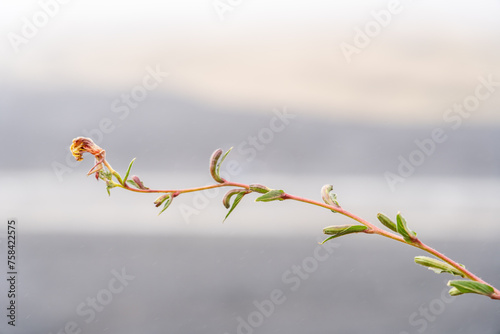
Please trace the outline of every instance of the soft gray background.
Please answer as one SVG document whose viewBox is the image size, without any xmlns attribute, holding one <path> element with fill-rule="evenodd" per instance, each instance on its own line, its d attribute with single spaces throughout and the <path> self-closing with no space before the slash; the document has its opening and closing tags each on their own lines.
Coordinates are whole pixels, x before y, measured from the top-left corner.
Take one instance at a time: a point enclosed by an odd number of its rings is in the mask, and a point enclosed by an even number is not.
<svg viewBox="0 0 500 334">
<path fill-rule="evenodd" d="M 161 217 L 152 203 L 156 197 L 114 190 L 109 198 L 102 184 L 85 175 L 93 163 L 91 156 L 76 164 L 68 151 L 73 137 L 90 135 L 105 149 L 114 168 L 123 173 L 132 158 L 137 157 L 132 173 L 140 176 L 147 186 L 158 188 L 188 187 L 209 184 L 208 159 L 214 149 L 236 147 L 227 160 L 240 165 L 235 181 L 256 182 L 319 200 L 321 185 L 332 182 L 343 206 L 372 222 L 380 211 L 392 216 L 401 210 L 421 238 L 498 286 L 500 270 L 497 260 L 500 206 L 500 93 L 495 92 L 455 129 L 445 118 L 448 109 L 474 93 L 479 77 L 500 79 L 498 1 L 443 1 L 438 4 L 422 1 L 401 1 L 402 11 L 348 63 L 340 50 L 341 43 L 353 43 L 355 32 L 373 20 L 372 12 L 387 9 L 388 1 L 241 1 L 221 21 L 211 1 L 73 1 L 60 5 L 55 15 L 16 51 L 8 40 L 11 33 L 21 34 L 24 17 L 31 18 L 42 9 L 36 0 L 0 4 L 0 136 L 0 215 L 1 257 L 5 256 L 6 219 L 18 218 L 18 327 L 7 327 L 1 314 L 0 333 L 57 333 L 70 322 L 77 323 L 82 333 L 237 333 L 238 317 L 246 318 L 256 310 L 253 303 L 268 299 L 274 289 L 282 290 L 286 298 L 262 324 L 248 333 L 500 333 L 500 305 L 483 297 L 466 295 L 447 303 L 449 297 L 441 297 L 449 276 L 439 276 L 411 262 L 420 252 L 378 237 L 361 235 L 337 239 L 332 253 L 293 291 L 283 277 L 292 267 L 311 263 L 324 226 L 348 223 L 344 217 L 298 203 L 255 203 L 248 197 L 223 225 L 225 210 L 220 202 L 223 192 L 180 196 Z M 404 182 L 391 189 L 383 173 L 397 173 L 400 155 L 406 159 L 417 149 L 415 142 L 425 140 L 438 127 L 448 136 Z M 105 293 L 114 272 L 123 270 L 135 278 L 88 323 L 76 310 L 80 304 Z M 123 118 L 113 107 L 115 102 L 141 85 L 149 67 L 170 74 Z M 266 132 L 277 111 L 286 110 L 293 118 L 249 159 L 250 140 Z M 4 310 L 5 280 L 0 280 L 0 301 Z M 103 121 L 112 123 L 109 131 L 97 130 Z M 188 217 L 181 211 L 188 206 L 197 212 Z M 430 308 L 436 310 L 426 319 L 421 313 Z M 54 166 L 66 166 L 61 174 Z"/>
</svg>

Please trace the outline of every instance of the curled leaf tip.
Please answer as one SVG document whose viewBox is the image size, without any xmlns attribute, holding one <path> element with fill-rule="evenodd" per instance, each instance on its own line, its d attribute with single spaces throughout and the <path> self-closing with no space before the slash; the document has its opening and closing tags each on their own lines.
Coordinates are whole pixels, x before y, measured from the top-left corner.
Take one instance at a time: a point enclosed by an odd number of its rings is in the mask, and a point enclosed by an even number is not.
<svg viewBox="0 0 500 334">
<path fill-rule="evenodd" d="M 325 203 L 326 204 L 337 208 L 341 208 L 337 200 L 337 196 L 333 191 L 333 185 L 329 184 L 327 184 L 323 186 L 321 190 L 321 194 L 322 198 Z"/>
<path fill-rule="evenodd" d="M 242 192 L 242 190 L 238 189 L 231 189 L 233 190 L 229 190 L 224 196 L 222 202 L 226 209 L 229 209 L 231 205 L 230 202 L 230 201 L 233 196 Z"/>
<path fill-rule="evenodd" d="M 251 192 L 250 190 L 233 189 L 228 191 L 225 195 L 223 199 L 223 203 L 225 207 L 229 210 L 223 221 L 225 221 L 233 211 L 240 202 L 245 195 Z M 232 205 L 230 203 L 231 198 L 235 195 L 236 195 Z"/>
<path fill-rule="evenodd" d="M 218 150 L 214 151 L 210 159 L 210 172 L 213 178 L 218 182 L 220 182 L 221 181 L 219 177 L 216 174 L 216 168 L 218 160 L 222 154 L 222 150 L 220 149 L 216 149 Z"/>
<path fill-rule="evenodd" d="M 223 151 L 221 149 L 217 149 L 212 155 L 210 159 L 210 172 L 212 177 L 215 181 L 219 183 L 223 183 L 227 181 L 221 177 L 220 174 L 220 168 L 223 162 L 232 149 L 234 147 L 231 147 L 227 152 L 222 155 Z"/>
</svg>

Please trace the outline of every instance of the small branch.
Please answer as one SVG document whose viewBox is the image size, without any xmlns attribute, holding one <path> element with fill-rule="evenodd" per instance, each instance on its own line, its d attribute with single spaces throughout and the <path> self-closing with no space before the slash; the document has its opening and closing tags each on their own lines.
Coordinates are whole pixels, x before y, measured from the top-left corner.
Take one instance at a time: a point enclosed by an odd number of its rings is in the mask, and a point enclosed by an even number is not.
<svg viewBox="0 0 500 334">
<path fill-rule="evenodd" d="M 231 189 L 223 199 L 223 203 L 229 210 L 226 219 L 245 195 L 254 192 L 261 195 L 256 201 L 292 200 L 321 207 L 338 213 L 352 219 L 365 226 L 355 225 L 332 226 L 325 229 L 325 233 L 331 235 L 327 240 L 348 234 L 361 232 L 369 234 L 376 234 L 418 248 L 438 258 L 451 266 L 470 280 L 478 283 L 467 282 L 480 289 L 472 292 L 486 295 L 495 300 L 500 300 L 500 291 L 489 284 L 458 263 L 443 254 L 421 242 L 407 226 L 406 220 L 398 213 L 397 225 L 384 215 L 381 221 L 384 226 L 388 227 L 391 231 L 382 229 L 344 209 L 338 204 L 337 197 L 332 191 L 333 185 L 325 185 L 321 192 L 324 203 L 286 193 L 282 190 L 270 189 L 262 185 L 256 184 L 250 185 L 227 181 L 220 176 L 220 166 L 231 149 L 224 154 L 220 149 L 214 152 L 210 160 L 210 175 L 218 183 L 206 186 L 183 189 L 172 189 L 162 190 L 146 188 L 137 176 L 133 176 L 131 182 L 136 188 L 130 187 L 126 182 L 134 160 L 130 164 L 124 180 L 111 166 L 105 158 L 105 151 L 93 143 L 92 139 L 80 137 L 74 139 L 70 148 L 77 161 L 83 160 L 82 155 L 85 152 L 91 153 L 96 159 L 96 163 L 89 173 L 94 173 L 106 182 L 108 194 L 110 188 L 117 187 L 127 190 L 140 193 L 165 193 L 154 202 L 156 206 L 164 205 L 162 212 L 169 206 L 173 199 L 181 194 L 189 193 L 224 187 L 242 188 L 244 190 Z M 454 294 L 466 293 L 471 292 L 466 290 L 454 281 L 452 285 Z M 235 198 L 231 206 L 230 202 L 233 194 Z M 112 181 L 113 176 L 119 183 Z M 456 288 L 462 288 L 461 292 Z M 104 166 L 109 170 L 105 171 Z"/>
<path fill-rule="evenodd" d="M 131 191 L 141 193 L 174 193 L 178 195 L 188 193 L 207 190 L 216 188 L 227 187 L 233 186 L 242 188 L 249 189 L 249 186 L 244 184 L 232 182 L 226 182 L 222 183 L 214 184 L 211 185 L 199 187 L 183 189 L 168 189 L 164 190 L 164 189 L 160 190 L 156 189 L 139 189 L 131 187 L 125 183 L 121 188 Z"/>
</svg>

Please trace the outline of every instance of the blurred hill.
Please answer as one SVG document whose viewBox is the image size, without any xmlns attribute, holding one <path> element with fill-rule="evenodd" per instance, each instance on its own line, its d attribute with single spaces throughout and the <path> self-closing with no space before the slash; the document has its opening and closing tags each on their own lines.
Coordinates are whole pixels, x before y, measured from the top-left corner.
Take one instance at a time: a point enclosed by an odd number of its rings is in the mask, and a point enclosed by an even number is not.
<svg viewBox="0 0 500 334">
<path fill-rule="evenodd" d="M 51 169 L 54 161 L 66 164 L 72 138 L 79 136 L 90 136 L 107 150 L 109 159 L 117 166 L 127 164 L 134 157 L 138 158 L 136 165 L 145 169 L 162 170 L 199 170 L 204 167 L 212 151 L 219 147 L 225 148 L 236 147 L 231 157 L 253 172 L 334 173 L 371 174 L 397 171 L 401 156 L 405 159 L 418 148 L 414 141 L 429 139 L 434 128 L 442 128 L 447 139 L 444 143 L 437 144 L 433 154 L 425 157 L 425 161 L 415 172 L 433 175 L 449 175 L 500 176 L 500 129 L 498 125 L 467 124 L 468 118 L 454 131 L 450 123 L 409 125 L 356 122 L 348 119 L 348 110 L 345 118 L 321 117 L 317 114 L 288 105 L 262 107 L 259 112 L 249 109 L 212 105 L 178 95 L 152 94 L 127 113 L 113 111 L 112 105 L 120 96 L 121 92 L 108 94 L 88 91 L 34 91 L 11 86 L 2 90 L 6 93 L 0 100 L 0 124 L 4 145 L 0 145 L 0 169 Z M 273 110 L 287 110 L 291 116 L 287 120 L 270 123 L 277 116 Z M 270 127 L 279 127 L 280 131 L 270 132 Z"/>
</svg>

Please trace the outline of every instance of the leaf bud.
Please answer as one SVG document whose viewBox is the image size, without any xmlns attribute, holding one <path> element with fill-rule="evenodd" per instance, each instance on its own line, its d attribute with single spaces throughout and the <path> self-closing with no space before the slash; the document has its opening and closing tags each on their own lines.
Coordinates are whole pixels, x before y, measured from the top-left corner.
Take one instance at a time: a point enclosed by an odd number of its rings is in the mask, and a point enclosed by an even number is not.
<svg viewBox="0 0 500 334">
<path fill-rule="evenodd" d="M 250 186 L 249 184 L 249 189 L 252 191 L 264 194 L 269 192 L 271 189 L 263 185 L 259 184 L 251 184 Z"/>
<path fill-rule="evenodd" d="M 212 177 L 215 181 L 219 183 L 223 183 L 224 181 L 219 175 L 217 168 L 218 164 L 218 161 L 223 152 L 221 149 L 217 149 L 212 155 L 210 159 L 210 172 Z"/>
</svg>

